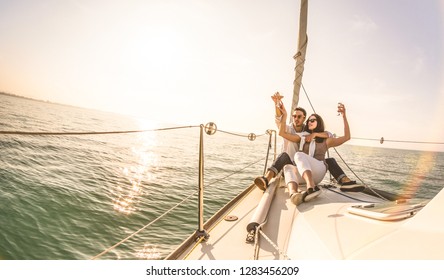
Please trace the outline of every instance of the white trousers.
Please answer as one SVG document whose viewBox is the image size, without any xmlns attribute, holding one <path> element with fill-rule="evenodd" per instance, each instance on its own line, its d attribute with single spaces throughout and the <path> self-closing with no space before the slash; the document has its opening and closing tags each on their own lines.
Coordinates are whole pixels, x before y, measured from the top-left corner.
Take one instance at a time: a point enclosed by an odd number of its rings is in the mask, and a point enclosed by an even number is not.
<svg viewBox="0 0 444 280">
<path fill-rule="evenodd" d="M 295 165 L 288 164 L 284 166 L 283 170 L 286 184 L 290 182 L 295 182 L 299 184 L 305 183 L 305 181 L 302 177 L 305 171 L 310 170 L 312 174 L 314 183 L 317 185 L 322 181 L 327 171 L 326 166 L 323 161 L 320 161 L 302 152 L 296 152 L 294 159 Z"/>
</svg>

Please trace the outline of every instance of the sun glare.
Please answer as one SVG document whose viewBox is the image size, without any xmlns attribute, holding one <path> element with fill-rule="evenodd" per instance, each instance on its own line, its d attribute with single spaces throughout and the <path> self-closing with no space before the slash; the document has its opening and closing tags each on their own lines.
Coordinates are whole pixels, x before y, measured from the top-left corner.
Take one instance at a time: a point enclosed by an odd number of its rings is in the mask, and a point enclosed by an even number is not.
<svg viewBox="0 0 444 280">
<path fill-rule="evenodd" d="M 413 197 L 421 186 L 421 184 L 425 178 L 430 172 L 434 165 L 436 160 L 436 153 L 432 152 L 423 152 L 419 158 L 417 162 L 415 167 L 409 175 L 408 179 L 405 181 L 407 182 L 403 187 L 401 193 L 409 197 Z"/>
<path fill-rule="evenodd" d="M 160 257 L 160 253 L 157 249 L 155 245 L 147 244 L 145 244 L 142 250 L 137 251 L 135 255 L 140 259 L 151 260 L 159 259 Z"/>
<path fill-rule="evenodd" d="M 147 130 L 149 131 L 137 134 L 133 141 L 129 143 L 127 158 L 125 164 L 126 166 L 121 168 L 120 176 L 125 178 L 126 182 L 118 185 L 115 192 L 116 197 L 114 200 L 114 209 L 119 212 L 129 215 L 136 211 L 137 211 L 137 205 L 140 199 L 145 193 L 147 186 L 147 182 L 150 182 L 156 179 L 154 174 L 151 169 L 156 166 L 158 158 L 155 152 L 155 148 L 158 144 L 156 131 L 153 130 L 158 126 L 155 122 L 140 118 L 135 120 L 140 130 Z"/>
</svg>

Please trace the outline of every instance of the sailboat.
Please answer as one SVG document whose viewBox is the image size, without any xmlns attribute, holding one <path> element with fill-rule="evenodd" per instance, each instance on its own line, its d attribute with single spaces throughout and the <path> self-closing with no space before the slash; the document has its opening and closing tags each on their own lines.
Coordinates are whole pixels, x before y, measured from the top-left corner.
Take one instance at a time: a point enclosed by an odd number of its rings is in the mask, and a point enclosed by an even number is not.
<svg viewBox="0 0 444 280">
<path fill-rule="evenodd" d="M 402 259 L 444 259 L 444 223 L 441 217 L 444 194 L 444 188 L 432 199 L 428 200 L 407 198 L 368 187 L 362 192 L 342 192 L 336 184 L 326 181 L 321 190 L 322 194 L 316 199 L 297 206 L 291 202 L 281 173 L 270 181 L 265 192 L 252 184 L 222 208 L 207 221 L 203 222 L 203 149 L 200 154 L 199 196 L 198 219 L 197 230 L 165 258 L 169 260 L 267 260 L 296 259 L 348 260 L 353 259 L 367 260 Z M 304 67 L 307 44 L 307 0 L 301 0 L 298 49 L 295 58 L 296 62 L 292 111 L 298 105 Z M 205 128 L 211 133 L 215 132 L 214 125 L 206 127 L 201 126 L 201 140 Z M 270 130 L 270 139 L 277 134 Z"/>
</svg>

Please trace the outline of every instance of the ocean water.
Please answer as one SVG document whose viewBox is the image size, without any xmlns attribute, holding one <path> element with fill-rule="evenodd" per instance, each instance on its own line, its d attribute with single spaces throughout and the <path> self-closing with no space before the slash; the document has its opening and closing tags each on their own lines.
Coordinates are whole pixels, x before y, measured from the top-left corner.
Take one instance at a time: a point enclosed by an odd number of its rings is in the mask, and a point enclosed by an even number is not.
<svg viewBox="0 0 444 280">
<path fill-rule="evenodd" d="M 33 260 L 91 259 L 143 228 L 140 232 L 102 255 L 97 259 L 162 259 L 167 255 L 197 228 L 197 195 L 198 183 L 199 123 L 184 127 L 155 123 L 143 119 L 9 96 L 0 95 L 0 131 L 70 132 L 148 130 L 142 133 L 94 135 L 0 135 L 0 259 Z M 368 185 L 376 188 L 420 198 L 431 198 L 441 190 L 444 167 L 444 153 L 397 150 L 343 145 L 336 149 L 351 169 L 342 163 L 335 151 L 331 152 L 351 178 L 358 176 Z M 263 173 L 268 146 L 268 135 L 263 135 L 250 142 L 246 137 L 218 131 L 214 136 L 204 135 L 205 167 L 204 179 L 205 187 L 205 219 L 209 218 L 222 206 L 251 184 L 254 177 Z M 155 128 L 171 128 L 162 131 Z M 229 132 L 229 128 L 219 128 Z"/>
</svg>

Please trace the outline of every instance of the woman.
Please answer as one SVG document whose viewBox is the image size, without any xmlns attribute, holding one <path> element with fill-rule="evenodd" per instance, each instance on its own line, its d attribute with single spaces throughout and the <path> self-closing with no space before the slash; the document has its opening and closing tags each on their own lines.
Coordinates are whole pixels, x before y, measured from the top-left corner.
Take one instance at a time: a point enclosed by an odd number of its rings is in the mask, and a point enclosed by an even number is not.
<svg viewBox="0 0 444 280">
<path fill-rule="evenodd" d="M 298 189 L 298 184 L 305 182 L 307 185 L 307 189 L 305 193 L 297 192 L 291 195 L 291 200 L 294 204 L 298 205 L 304 201 L 308 201 L 316 197 L 320 194 L 320 190 L 317 186 L 322 180 L 326 174 L 327 168 L 325 161 L 325 154 L 328 148 L 336 147 L 344 143 L 350 139 L 350 130 L 347 119 L 345 107 L 342 103 L 338 103 L 338 113 L 342 114 L 344 125 L 344 136 L 336 138 L 322 138 L 317 136 L 324 132 L 324 123 L 321 117 L 316 114 L 312 114 L 308 119 L 304 129 L 311 135 L 301 136 L 289 134 L 285 131 L 285 126 L 281 125 L 279 129 L 279 135 L 290 141 L 299 142 L 303 152 L 295 153 L 294 161 L 295 165 L 286 165 L 284 168 L 284 174 L 286 183 L 289 189 Z"/>
</svg>

